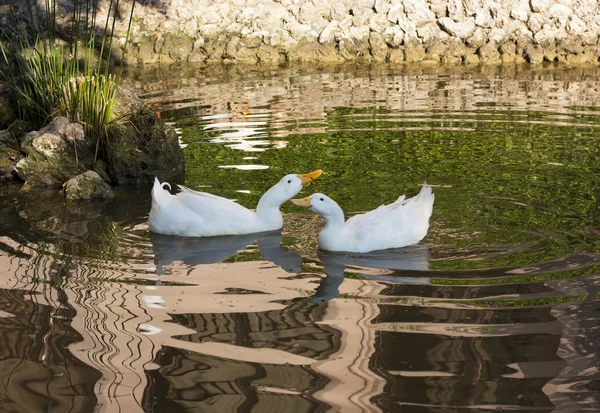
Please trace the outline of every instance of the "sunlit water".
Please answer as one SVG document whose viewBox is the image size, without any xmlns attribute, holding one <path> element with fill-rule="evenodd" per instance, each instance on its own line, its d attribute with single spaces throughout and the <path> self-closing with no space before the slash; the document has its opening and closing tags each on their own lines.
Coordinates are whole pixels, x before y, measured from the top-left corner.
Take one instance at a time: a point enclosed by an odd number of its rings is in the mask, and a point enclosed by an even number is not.
<svg viewBox="0 0 600 413">
<path fill-rule="evenodd" d="M 253 208 L 263 192 L 286 174 L 323 169 L 326 173 L 301 193 L 326 192 L 350 215 L 417 193 L 423 181 L 433 186 L 436 197 L 429 235 L 419 246 L 361 255 L 318 252 L 315 241 L 322 219 L 287 203 L 283 232 L 235 237 L 192 239 L 149 234 L 146 223 L 150 205 L 149 189 L 119 188 L 112 204 L 64 202 L 55 191 L 24 191 L 17 185 L 0 186 L 0 411 L 5 412 L 429 412 L 517 411 L 524 412 L 575 412 L 600 410 L 600 88 L 600 70 L 544 68 L 535 70 L 487 69 L 452 73 L 438 68 L 413 69 L 353 66 L 334 69 L 162 69 L 130 74 L 128 82 L 160 117 L 177 129 L 186 155 L 186 186 L 234 199 Z"/>
</svg>

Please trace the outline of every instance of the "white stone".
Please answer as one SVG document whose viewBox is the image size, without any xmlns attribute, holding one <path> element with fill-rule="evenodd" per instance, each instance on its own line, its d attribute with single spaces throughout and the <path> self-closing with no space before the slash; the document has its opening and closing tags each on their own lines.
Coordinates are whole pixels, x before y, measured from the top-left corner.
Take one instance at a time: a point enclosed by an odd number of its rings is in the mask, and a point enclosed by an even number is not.
<svg viewBox="0 0 600 413">
<path fill-rule="evenodd" d="M 367 26 L 363 26 L 357 27 L 354 26 L 350 27 L 350 37 L 352 40 L 359 41 L 364 41 L 368 39 L 370 31 L 370 28 Z"/>
<path fill-rule="evenodd" d="M 554 43 L 557 38 L 558 38 L 559 30 L 546 24 L 540 31 L 535 34 L 534 39 L 535 42 L 543 47 L 549 46 L 549 45 Z"/>
<path fill-rule="evenodd" d="M 573 12 L 571 8 L 562 4 L 554 3 L 548 10 L 548 15 L 556 19 L 561 25 L 566 25 L 567 21 Z"/>
<path fill-rule="evenodd" d="M 404 14 L 404 7 L 402 3 L 395 3 L 389 10 L 387 14 L 387 18 L 390 22 L 395 23 L 397 23 L 400 16 Z"/>
<path fill-rule="evenodd" d="M 507 36 L 506 31 L 500 28 L 493 28 L 488 34 L 488 41 L 491 42 L 499 44 L 504 42 L 504 41 Z"/>
<path fill-rule="evenodd" d="M 554 2 L 553 0 L 532 0 L 530 1 L 531 9 L 535 12 L 543 12 L 547 11 Z"/>
<path fill-rule="evenodd" d="M 392 4 L 391 0 L 375 0 L 374 7 L 375 12 L 379 14 L 384 14 L 388 13 L 388 12 L 392 6 Z"/>
<path fill-rule="evenodd" d="M 385 29 L 383 35 L 384 40 L 390 47 L 394 48 L 398 48 L 402 44 L 404 36 L 404 32 L 400 28 L 399 26 L 393 26 Z"/>
<path fill-rule="evenodd" d="M 429 8 L 425 0 L 404 0 L 404 9 L 409 19 L 415 23 L 415 24 L 420 25 L 428 22 L 432 22 L 436 20 L 436 16 Z"/>
<path fill-rule="evenodd" d="M 448 8 L 448 16 L 452 19 L 459 22 L 463 20 L 464 18 L 464 12 L 463 5 L 461 0 L 449 0 L 447 8 Z"/>
<path fill-rule="evenodd" d="M 490 28 L 493 26 L 494 22 L 488 10 L 483 9 L 479 9 L 475 14 L 475 24 L 480 27 L 486 28 Z"/>
<path fill-rule="evenodd" d="M 525 22 L 528 20 L 529 16 L 529 10 L 528 10 L 524 8 L 515 8 L 511 10 L 510 15 L 512 18 L 520 21 Z"/>
<path fill-rule="evenodd" d="M 375 13 L 371 18 L 369 22 L 369 26 L 373 32 L 382 33 L 387 27 L 390 27 L 391 23 L 388 20 L 386 15 Z"/>
<path fill-rule="evenodd" d="M 475 19 L 471 17 L 471 18 L 462 22 L 457 22 L 450 18 L 446 17 L 438 20 L 438 22 L 445 31 L 451 35 L 459 38 L 464 39 L 470 36 L 475 30 Z"/>
<path fill-rule="evenodd" d="M 416 25 L 414 21 L 409 20 L 408 16 L 404 15 L 403 15 L 399 17 L 398 22 L 398 26 L 406 33 L 414 33 L 416 36 Z"/>
<path fill-rule="evenodd" d="M 480 47 L 486 43 L 487 39 L 487 37 L 484 31 L 481 27 L 477 27 L 474 32 L 470 37 L 466 39 L 466 43 L 471 47 L 476 48 Z"/>
<path fill-rule="evenodd" d="M 539 13 L 532 13 L 530 17 L 527 22 L 527 26 L 532 33 L 534 34 L 541 30 L 543 26 L 544 22 L 543 16 Z"/>
<path fill-rule="evenodd" d="M 423 43 L 429 43 L 440 38 L 440 35 L 442 32 L 437 24 L 433 23 L 429 23 L 417 27 L 416 31 L 418 36 L 423 40 Z"/>
<path fill-rule="evenodd" d="M 584 35 L 582 34 L 586 31 L 586 27 L 585 24 L 579 17 L 575 15 L 571 15 L 567 23 L 566 27 L 567 33 L 571 34 L 572 35 Z"/>
<path fill-rule="evenodd" d="M 339 25 L 337 20 L 332 20 L 323 30 L 319 36 L 319 43 L 323 44 L 332 42 L 334 40 L 334 36 L 336 31 L 339 30 Z"/>
</svg>

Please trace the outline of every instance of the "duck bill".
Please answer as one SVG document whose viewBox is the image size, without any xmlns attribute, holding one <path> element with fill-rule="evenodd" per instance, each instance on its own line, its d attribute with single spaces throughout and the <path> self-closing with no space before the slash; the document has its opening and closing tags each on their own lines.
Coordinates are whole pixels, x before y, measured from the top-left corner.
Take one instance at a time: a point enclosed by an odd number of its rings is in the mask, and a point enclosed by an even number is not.
<svg viewBox="0 0 600 413">
<path fill-rule="evenodd" d="M 321 170 L 317 170 L 307 174 L 297 174 L 296 176 L 301 179 L 302 183 L 303 186 L 308 184 L 321 175 L 323 171 Z"/>
<path fill-rule="evenodd" d="M 309 208 L 311 207 L 311 201 L 312 197 L 305 197 L 307 198 L 297 199 L 289 199 L 291 200 L 289 201 L 298 206 Z"/>
</svg>

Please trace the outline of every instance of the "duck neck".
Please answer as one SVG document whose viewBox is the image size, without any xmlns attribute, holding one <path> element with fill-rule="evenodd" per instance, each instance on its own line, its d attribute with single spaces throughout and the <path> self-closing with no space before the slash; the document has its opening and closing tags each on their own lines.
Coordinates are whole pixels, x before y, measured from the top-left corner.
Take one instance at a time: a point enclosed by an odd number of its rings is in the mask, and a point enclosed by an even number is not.
<svg viewBox="0 0 600 413">
<path fill-rule="evenodd" d="M 281 202 L 276 195 L 275 189 L 271 188 L 261 197 L 256 209 L 256 214 L 259 220 L 270 229 L 278 229 L 282 227 L 283 223 L 282 215 L 280 211 L 280 206 L 286 201 Z"/>
<path fill-rule="evenodd" d="M 345 221 L 344 214 L 341 208 L 337 204 L 336 206 L 337 208 L 327 214 L 323 216 L 326 222 L 324 229 L 323 227 L 323 232 L 332 233 L 337 232 L 341 232 Z"/>
</svg>

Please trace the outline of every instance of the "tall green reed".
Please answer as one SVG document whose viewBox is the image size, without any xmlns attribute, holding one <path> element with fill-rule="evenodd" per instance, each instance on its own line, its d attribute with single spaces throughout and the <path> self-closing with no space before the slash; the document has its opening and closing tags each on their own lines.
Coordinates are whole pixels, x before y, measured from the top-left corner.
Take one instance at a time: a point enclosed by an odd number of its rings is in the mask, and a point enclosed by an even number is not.
<svg viewBox="0 0 600 413">
<path fill-rule="evenodd" d="M 6 28 L 0 28 L 0 48 L 7 70 L 0 70 L 0 81 L 10 88 L 18 105 L 20 117 L 39 127 L 47 123 L 56 115 L 63 115 L 82 124 L 88 136 L 96 139 L 96 157 L 103 146 L 107 145 L 107 128 L 112 119 L 113 107 L 120 83 L 126 50 L 128 44 L 135 1 L 132 1 L 126 35 L 116 73 L 112 74 L 114 55 L 113 42 L 118 14 L 119 0 L 111 0 L 103 27 L 99 23 L 97 13 L 99 0 L 74 0 L 71 26 L 66 28 L 57 27 L 56 16 L 57 0 L 46 0 L 41 8 L 34 0 L 26 0 L 25 11 L 20 12 L 13 0 L 8 1 L 14 23 Z M 25 26 L 20 13 L 25 13 L 30 23 Z M 68 38 L 67 42 L 61 41 L 59 33 Z"/>
</svg>

